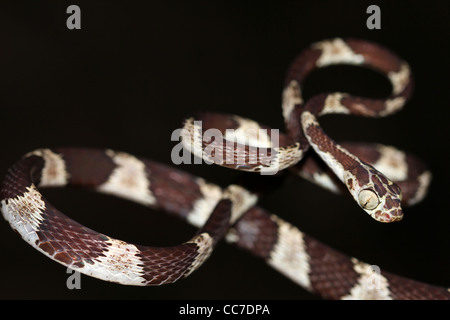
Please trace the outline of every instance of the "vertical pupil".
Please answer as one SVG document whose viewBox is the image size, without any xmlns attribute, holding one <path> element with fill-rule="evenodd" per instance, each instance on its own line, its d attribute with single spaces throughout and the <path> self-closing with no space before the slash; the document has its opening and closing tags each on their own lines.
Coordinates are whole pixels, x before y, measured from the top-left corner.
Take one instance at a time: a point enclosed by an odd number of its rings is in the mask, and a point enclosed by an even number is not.
<svg viewBox="0 0 450 320">
<path fill-rule="evenodd" d="M 375 193 L 369 190 L 362 190 L 360 194 L 359 195 L 359 201 L 361 206 L 366 209 L 374 209 L 378 204 L 378 199 Z"/>
</svg>

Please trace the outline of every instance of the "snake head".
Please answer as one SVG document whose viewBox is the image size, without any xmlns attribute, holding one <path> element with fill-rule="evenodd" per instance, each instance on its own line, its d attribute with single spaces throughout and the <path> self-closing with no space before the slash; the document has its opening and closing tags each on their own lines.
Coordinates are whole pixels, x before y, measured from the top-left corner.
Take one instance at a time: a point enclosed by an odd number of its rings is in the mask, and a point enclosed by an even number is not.
<svg viewBox="0 0 450 320">
<path fill-rule="evenodd" d="M 400 221 L 403 217 L 403 213 L 401 206 L 402 193 L 400 188 L 393 182 L 386 177 L 380 172 L 368 164 L 363 163 L 350 171 L 345 174 L 345 182 L 350 192 L 360 207 L 368 213 L 371 217 L 380 222 L 389 222 Z"/>
</svg>

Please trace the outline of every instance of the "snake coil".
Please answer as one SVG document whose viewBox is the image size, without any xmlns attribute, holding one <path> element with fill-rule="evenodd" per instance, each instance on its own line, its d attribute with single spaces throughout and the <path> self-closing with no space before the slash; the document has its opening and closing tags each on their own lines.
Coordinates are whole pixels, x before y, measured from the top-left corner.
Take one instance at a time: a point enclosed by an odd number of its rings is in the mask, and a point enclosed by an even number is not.
<svg viewBox="0 0 450 320">
<path fill-rule="evenodd" d="M 223 239 L 257 256 L 307 290 L 329 299 L 450 299 L 449 289 L 419 282 L 383 271 L 374 275 L 370 265 L 328 247 L 277 216 L 257 206 L 257 194 L 238 185 L 231 185 L 225 190 L 214 184 L 174 168 L 122 152 L 83 148 L 37 149 L 25 155 L 8 170 L 0 191 L 1 209 L 4 217 L 26 242 L 45 255 L 66 266 L 93 277 L 126 285 L 148 286 L 172 283 L 191 274 L 210 256 L 216 244 Z M 254 172 L 287 169 L 334 192 L 342 192 L 344 186 L 360 207 L 374 219 L 381 222 L 400 221 L 403 216 L 402 206 L 413 205 L 425 197 L 432 175 L 417 157 L 391 147 L 377 144 L 337 143 L 325 134 L 317 119 L 324 115 L 340 113 L 370 117 L 384 117 L 400 110 L 411 95 L 413 83 L 409 65 L 387 49 L 364 40 L 336 38 L 315 43 L 300 54 L 288 70 L 282 96 L 282 111 L 288 134 L 280 134 L 277 146 L 269 134 L 264 137 L 265 145 L 258 146 L 271 161 L 251 154 L 251 145 L 244 142 L 246 129 L 271 129 L 255 121 L 234 115 L 215 113 L 201 113 L 184 121 L 183 144 L 195 154 L 209 161 L 214 160 L 206 149 L 212 147 L 215 155 L 222 155 L 221 159 L 243 157 L 245 164 L 221 162 L 217 164 L 235 169 Z M 170 247 L 154 247 L 128 243 L 91 230 L 66 216 L 44 198 L 38 189 L 48 187 L 64 187 L 71 185 L 81 186 L 134 201 L 146 206 L 165 210 L 198 227 L 198 232 L 184 243 Z M 392 93 L 385 99 L 370 99 L 343 93 L 322 93 L 304 102 L 302 88 L 306 77 L 314 70 L 337 64 L 349 64 L 374 69 L 387 77 L 392 85 Z M 212 128 L 219 130 L 225 138 L 222 142 L 196 138 Z M 323 169 L 315 158 L 306 156 L 309 149 L 319 156 L 331 171 Z M 367 286 L 368 281 L 376 282 L 377 286 Z M 235 135 L 231 136 L 228 129 L 234 129 Z M 196 121 L 203 121 L 200 128 Z"/>
</svg>

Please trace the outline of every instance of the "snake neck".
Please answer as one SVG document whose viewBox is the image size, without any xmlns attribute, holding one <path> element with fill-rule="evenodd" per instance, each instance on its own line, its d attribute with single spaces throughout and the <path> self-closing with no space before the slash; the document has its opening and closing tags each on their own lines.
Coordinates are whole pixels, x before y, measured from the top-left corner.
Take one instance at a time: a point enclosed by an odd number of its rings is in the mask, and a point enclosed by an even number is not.
<svg viewBox="0 0 450 320">
<path fill-rule="evenodd" d="M 310 145 L 326 164 L 345 185 L 354 199 L 363 210 L 376 220 L 382 222 L 390 222 L 402 220 L 403 214 L 401 207 L 401 200 L 402 196 L 400 188 L 380 172 L 371 166 L 367 164 L 331 139 L 322 129 L 315 115 L 306 109 L 301 115 L 301 123 L 304 134 Z"/>
</svg>

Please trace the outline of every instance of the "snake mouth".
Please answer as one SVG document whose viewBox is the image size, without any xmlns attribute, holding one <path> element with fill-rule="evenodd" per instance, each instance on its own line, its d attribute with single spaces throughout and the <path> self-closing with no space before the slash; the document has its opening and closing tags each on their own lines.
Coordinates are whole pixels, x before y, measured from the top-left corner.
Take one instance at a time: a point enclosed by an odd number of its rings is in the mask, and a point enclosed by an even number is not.
<svg viewBox="0 0 450 320">
<path fill-rule="evenodd" d="M 389 223 L 393 222 L 400 221 L 403 219 L 403 212 L 401 208 L 395 208 L 397 209 L 393 209 L 384 212 L 380 210 L 376 211 L 372 216 L 377 221 L 385 223 Z"/>
</svg>

